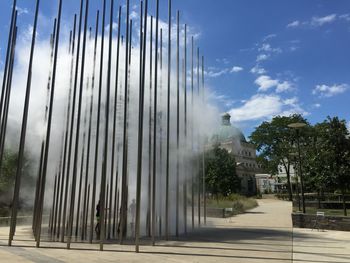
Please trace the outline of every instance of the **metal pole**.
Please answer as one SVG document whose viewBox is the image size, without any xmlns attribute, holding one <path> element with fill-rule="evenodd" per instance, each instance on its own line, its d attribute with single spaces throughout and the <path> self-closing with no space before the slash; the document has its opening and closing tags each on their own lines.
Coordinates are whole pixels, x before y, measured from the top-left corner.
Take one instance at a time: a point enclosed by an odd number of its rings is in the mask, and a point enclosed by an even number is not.
<svg viewBox="0 0 350 263">
<path fill-rule="evenodd" d="M 74 87 L 72 105 L 71 125 L 68 154 L 67 173 L 67 177 L 65 190 L 65 194 L 63 216 L 63 231 L 61 239 L 62 243 L 63 242 L 66 229 L 66 214 L 68 202 L 68 194 L 69 180 L 71 169 L 70 170 L 71 164 L 71 159 L 72 151 L 74 151 L 74 160 L 78 161 L 75 158 L 75 153 L 79 149 L 72 149 L 73 145 L 73 136 L 75 129 L 74 130 L 75 115 L 75 111 L 78 81 L 79 65 L 80 52 L 81 38 L 82 18 L 83 14 L 83 0 L 81 0 L 80 3 L 79 19 L 77 48 L 76 57 L 75 71 L 74 80 Z M 75 197 L 76 177 L 76 171 L 75 169 L 77 164 L 74 162 L 73 165 L 73 171 L 71 185 L 71 204 Z M 70 204 L 70 211 L 68 217 L 68 224 L 67 228 L 69 232 L 68 233 L 67 248 L 70 249 L 70 240 L 72 235 L 70 225 L 70 217 L 73 216 L 74 211 L 74 207 Z M 78 133 L 78 128 L 80 124 L 77 120 L 77 128 L 76 132 Z M 77 143 L 74 144 L 77 146 Z M 74 193 L 74 198 L 73 195 L 73 191 Z"/>
<path fill-rule="evenodd" d="M 38 199 L 40 195 L 40 184 L 42 176 L 43 158 L 45 146 L 45 142 L 44 137 L 42 139 L 39 166 L 39 171 L 37 180 L 35 198 L 34 203 L 33 222 L 33 227 L 34 236 L 36 236 L 37 228 L 35 227 L 37 224 L 37 220 L 36 222 L 38 211 Z M 56 25 L 57 21 L 58 20 L 54 19 L 54 25 L 53 32 L 51 35 L 50 43 L 51 47 L 50 64 L 50 70 L 48 76 L 47 86 L 46 103 L 44 113 L 44 125 L 47 125 L 47 121 L 48 107 L 50 95 L 50 89 L 52 72 L 51 71 L 53 63 L 54 44 L 56 31 Z"/>
<path fill-rule="evenodd" d="M 1 126 L 0 131 L 0 173 L 1 175 L 3 156 L 5 149 L 5 142 L 6 132 L 7 126 L 8 112 L 9 105 L 11 92 L 10 92 L 12 84 L 12 77 L 15 52 L 15 48 L 17 39 L 17 10 L 15 13 L 14 20 L 12 21 L 14 26 L 12 30 L 10 50 L 9 59 L 9 64 L 6 72 L 4 72 L 4 77 L 3 75 L 4 82 L 6 78 L 6 80 L 4 89 L 4 93 L 2 98 L 4 99 L 3 103 L 4 105 L 3 114 L 3 118 L 0 117 L 1 121 L 0 122 Z"/>
<path fill-rule="evenodd" d="M 160 147 L 159 159 L 160 167 L 159 174 L 160 172 L 159 183 L 159 190 L 162 194 L 161 190 L 162 186 L 163 166 L 163 120 L 162 122 L 163 114 L 163 102 L 162 98 L 163 80 L 162 75 L 163 77 L 163 31 L 161 27 L 160 29 L 160 73 L 161 71 L 160 78 L 160 89 L 159 100 L 161 105 L 160 118 L 159 122 L 160 132 L 159 130 L 160 136 L 160 144 L 159 149 Z M 159 201 L 159 237 L 163 236 L 162 235 L 162 203 L 163 202 Z"/>
<path fill-rule="evenodd" d="M 21 132 L 20 143 L 18 157 L 18 163 L 17 167 L 13 199 L 12 206 L 11 220 L 9 240 L 7 245 L 11 246 L 16 227 L 17 216 L 17 212 L 19 199 L 19 193 L 21 181 L 23 165 L 24 165 L 24 153 L 25 139 L 27 127 L 28 115 L 29 104 L 31 88 L 32 69 L 35 44 L 36 36 L 38 15 L 40 0 L 37 0 L 36 5 L 34 21 L 31 46 L 29 62 L 28 69 L 27 81 L 25 99 L 23 113 L 22 125 Z"/>
<path fill-rule="evenodd" d="M 80 82 L 78 103 L 77 122 L 75 143 L 72 180 L 71 193 L 70 199 L 71 197 L 68 225 L 68 229 L 67 248 L 70 249 L 71 240 L 73 227 L 73 222 L 75 202 L 77 172 L 79 147 L 80 129 L 81 116 L 82 100 L 83 89 L 85 68 L 85 59 L 87 27 L 88 16 L 89 0 L 86 0 L 84 28 L 82 50 L 82 60 L 80 74 Z M 79 31 L 80 33 L 82 17 L 82 12 L 80 14 Z M 79 64 L 77 60 L 76 70 L 78 70 Z M 74 83 L 76 89 L 77 82 Z M 80 44 L 78 39 L 78 46 Z M 82 9 L 82 4 L 83 0 L 82 0 L 81 5 Z M 80 40 L 80 35 L 79 38 Z M 76 80 L 77 81 L 77 77 Z"/>
<path fill-rule="evenodd" d="M 86 135 L 87 115 L 87 108 L 88 104 L 86 102 L 85 104 L 84 118 L 83 125 L 83 131 L 82 148 L 80 173 L 79 184 L 78 194 L 77 207 L 76 216 L 75 237 L 77 240 L 79 229 L 79 224 L 81 200 L 82 185 L 83 181 L 84 167 L 85 147 Z M 88 91 L 89 84 L 89 80 L 87 77 L 86 88 L 87 93 Z M 85 178 L 85 184 L 87 184 L 87 178 Z"/>
<path fill-rule="evenodd" d="M 50 234 L 52 235 L 53 231 L 53 222 L 55 207 L 56 196 L 57 178 L 57 173 L 54 177 L 54 188 L 52 201 L 51 212 L 50 220 L 49 227 L 50 225 L 49 230 Z"/>
<path fill-rule="evenodd" d="M 300 180 L 301 186 L 302 204 L 303 213 L 305 214 L 306 212 L 305 203 L 304 186 L 304 182 L 302 172 L 301 158 L 300 145 L 300 133 L 299 129 L 296 130 L 297 134 L 297 145 L 298 149 L 299 167 Z"/>
<path fill-rule="evenodd" d="M 170 150 L 170 99 L 171 77 L 171 0 L 168 0 L 168 69 L 167 98 L 167 139 L 166 150 L 167 148 L 166 155 L 166 192 L 165 213 L 165 226 L 166 238 L 168 241 L 169 237 L 169 164 L 170 158 L 169 160 Z"/>
<path fill-rule="evenodd" d="M 16 7 L 16 0 L 13 1 L 12 10 L 11 21 L 9 33 L 8 37 L 8 41 L 6 53 L 5 66 L 3 74 L 3 79 L 1 95 L 0 102 L 0 123 L 2 122 L 3 116 L 3 105 L 5 93 L 7 79 L 9 67 L 10 53 L 13 42 L 14 28 L 15 23 Z"/>
<path fill-rule="evenodd" d="M 4 116 L 2 125 L 3 135 L 2 139 L 3 141 L 3 145 L 5 145 L 5 140 L 7 125 L 8 114 L 10 98 L 10 93 L 12 85 L 13 69 L 14 67 L 15 51 L 17 39 L 17 33 L 18 29 L 16 25 L 13 32 L 14 33 L 12 37 L 12 43 L 10 55 L 9 66 L 8 77 L 8 81 L 6 84 L 5 102 L 4 105 Z M 2 148 L 2 154 L 5 148 Z M 17 10 L 16 12 L 16 17 L 17 15 Z M 1 158 L 2 160 L 2 155 Z"/>
<path fill-rule="evenodd" d="M 121 204 L 121 208 L 120 231 L 120 241 L 121 243 L 124 236 L 124 231 L 126 226 L 127 208 L 127 171 L 128 173 L 127 164 L 127 134 L 127 116 L 128 102 L 127 98 L 128 90 L 128 75 L 129 61 L 128 57 L 129 37 L 129 24 L 130 0 L 127 0 L 126 9 L 126 34 L 125 57 L 125 70 L 124 103 L 124 109 L 123 132 L 123 150 L 122 173 L 122 183 Z"/>
<path fill-rule="evenodd" d="M 118 94 L 118 88 L 119 72 L 119 68 L 120 46 L 120 42 L 121 20 L 121 6 L 119 6 L 118 17 L 118 23 L 117 44 L 116 65 L 115 85 L 114 108 L 113 130 L 113 138 L 112 153 L 111 176 L 113 176 L 114 172 L 114 164 L 115 156 L 114 158 L 115 147 L 116 139 L 117 141 L 116 134 L 116 124 L 117 116 Z M 117 148 L 117 160 L 116 165 L 117 163 L 115 177 L 116 177 L 114 194 L 115 194 L 114 200 L 114 204 L 113 229 L 113 236 L 115 236 L 116 215 L 118 207 L 117 202 L 118 183 L 119 157 L 119 143 L 117 142 L 118 143 Z M 110 206 L 111 208 L 111 203 Z"/>
<path fill-rule="evenodd" d="M 137 176 L 136 199 L 136 208 L 135 231 L 135 252 L 139 252 L 140 219 L 141 197 L 141 188 L 142 166 L 143 130 L 144 101 L 145 74 L 145 69 L 146 55 L 147 51 L 146 49 L 147 41 L 146 43 L 147 37 L 147 22 L 148 4 L 148 0 L 145 0 L 144 30 L 143 35 L 143 42 L 142 75 L 142 79 L 139 91 L 139 112 L 138 135 L 138 149 L 137 172 Z"/>
<path fill-rule="evenodd" d="M 184 103 L 184 137 L 185 147 L 187 147 L 187 24 L 185 24 L 184 33 L 184 56 L 183 83 Z M 188 181 L 187 174 L 187 168 L 186 168 L 188 163 L 186 159 L 184 162 L 185 169 L 184 174 L 184 229 L 185 235 L 187 232 L 187 179 Z"/>
<path fill-rule="evenodd" d="M 113 132 L 112 139 L 111 172 L 111 179 L 110 188 L 111 186 L 110 193 L 111 191 L 110 197 L 110 201 L 109 206 L 111 210 L 110 209 L 109 217 L 108 234 L 108 238 L 110 238 L 112 214 L 112 208 L 113 196 L 112 192 L 113 182 L 114 172 L 115 156 L 116 134 L 116 129 L 117 111 L 118 89 L 119 67 L 119 63 L 120 41 L 120 32 L 121 12 L 121 8 L 119 5 L 118 22 L 117 45 L 116 63 L 115 82 L 114 100 L 113 115 Z M 116 182 L 115 187 L 114 194 L 115 198 L 113 199 L 116 199 L 118 183 L 118 168 L 117 166 L 115 177 Z M 115 229 L 115 217 L 113 217 L 113 229 Z M 114 204 L 114 209 L 115 211 L 116 207 Z M 112 231 L 113 235 L 114 237 L 114 231 Z"/>
<path fill-rule="evenodd" d="M 152 202 L 151 204 L 152 194 L 152 157 L 151 159 L 152 153 L 152 70 L 153 56 L 152 52 L 153 46 L 153 16 L 151 16 L 150 33 L 150 77 L 149 82 L 150 80 L 149 91 L 149 125 L 148 136 L 149 134 L 148 143 L 148 196 L 147 217 L 147 222 L 146 226 L 147 230 L 147 235 L 151 237 L 151 208 Z"/>
<path fill-rule="evenodd" d="M 157 106 L 158 72 L 158 42 L 159 20 L 159 0 L 156 0 L 156 25 L 155 32 L 156 36 L 155 41 L 155 64 L 154 87 L 154 108 L 153 117 L 154 121 L 153 132 L 153 177 L 152 200 L 152 245 L 155 245 L 156 218 L 156 185 L 157 165 L 157 161 L 156 163 L 157 155 Z"/>
<path fill-rule="evenodd" d="M 177 150 L 176 159 L 176 235 L 178 238 L 179 232 L 179 157 L 179 150 L 180 150 L 179 146 L 179 142 L 180 136 L 179 138 L 180 124 L 180 109 L 179 105 L 180 93 L 180 69 L 179 54 L 180 32 L 180 25 L 179 27 L 180 14 L 178 10 L 177 12 L 177 33 L 176 44 L 177 42 L 176 49 L 176 75 L 177 95 L 176 99 L 177 103 L 177 115 L 176 113 L 177 118 L 176 139 Z"/>
<path fill-rule="evenodd" d="M 91 211 L 90 214 L 90 229 L 89 242 L 92 243 L 93 237 L 94 226 L 95 206 L 96 191 L 97 173 L 98 152 L 99 138 L 100 116 L 101 106 L 101 87 L 99 87 L 98 96 L 97 115 L 96 126 L 97 124 L 96 131 L 96 142 L 95 149 L 94 170 L 93 176 L 92 191 Z M 99 18 L 99 11 L 97 11 L 96 20 L 95 36 L 94 51 L 93 74 L 92 77 L 92 88 L 96 87 L 95 86 L 95 71 L 96 65 L 97 43 L 98 36 Z"/>
<path fill-rule="evenodd" d="M 41 227 L 40 226 L 42 222 L 43 206 L 45 189 L 45 185 L 47 172 L 47 167 L 49 150 L 51 131 L 51 127 L 53 107 L 54 95 L 56 80 L 56 76 L 58 51 L 58 47 L 60 31 L 61 20 L 62 4 L 62 0 L 59 0 L 57 29 L 56 33 L 55 42 L 55 52 L 54 57 L 53 70 L 51 90 L 49 110 L 47 126 L 46 141 L 44 156 L 43 168 L 43 172 L 41 186 L 41 190 L 39 199 L 39 203 L 38 224 L 38 228 L 37 236 L 36 247 L 40 247 Z"/>
<path fill-rule="evenodd" d="M 107 219 L 104 208 L 106 206 L 106 202 L 108 195 L 108 186 L 107 189 L 107 195 L 105 195 L 106 191 L 107 162 L 108 158 L 108 141 L 109 121 L 110 99 L 110 92 L 111 70 L 111 66 L 112 44 L 112 35 L 113 29 L 112 25 L 113 21 L 113 10 L 114 0 L 111 0 L 110 5 L 110 14 L 109 37 L 108 57 L 107 76 L 106 98 L 105 115 L 105 127 L 104 148 L 102 166 L 102 173 L 100 189 L 100 250 L 103 251 L 103 246 L 105 239 L 106 234 L 105 231 L 105 219 Z M 100 78 L 101 80 L 102 71 Z"/>
<path fill-rule="evenodd" d="M 201 186 L 201 181 L 199 168 L 200 166 L 199 162 L 199 157 L 197 157 L 198 165 L 198 184 L 197 188 L 198 194 L 198 224 L 200 227 L 201 223 L 201 190 L 200 192 Z M 198 97 L 199 99 L 200 91 L 200 84 L 199 65 L 199 48 L 197 48 L 197 81 Z M 198 152 L 199 153 L 200 146 L 198 145 L 200 144 L 199 133 L 198 129 L 196 130 L 197 134 Z"/>
<path fill-rule="evenodd" d="M 204 224 L 206 225 L 207 210 L 206 197 L 206 185 L 205 180 L 206 176 L 205 163 L 205 142 L 203 138 L 203 150 L 202 161 L 203 179 L 202 177 L 203 183 L 203 194 L 204 212 L 203 210 L 204 216 Z M 204 56 L 202 56 L 202 81 L 203 103 L 205 103 L 205 95 L 204 76 Z"/>
<path fill-rule="evenodd" d="M 73 34 L 72 41 L 71 54 L 70 77 L 70 82 L 68 98 L 67 107 L 66 124 L 64 148 L 64 152 L 62 168 L 62 179 L 60 195 L 60 201 L 58 221 L 58 225 L 57 238 L 59 238 L 61 231 L 61 222 L 62 204 L 63 206 L 63 219 L 62 217 L 63 222 L 62 227 L 63 225 L 63 232 L 61 238 L 62 243 L 64 239 L 65 228 L 66 208 L 67 198 L 66 196 L 63 204 L 64 187 L 66 179 L 66 185 L 65 189 L 66 194 L 68 190 L 69 178 L 69 166 L 66 171 L 67 154 L 69 153 L 67 151 L 68 143 L 70 139 L 68 136 L 69 131 L 74 128 L 69 126 L 69 118 L 71 110 L 71 101 L 73 77 L 74 61 L 75 42 L 76 28 L 76 19 L 77 17 L 75 13 L 74 18 Z"/>
<path fill-rule="evenodd" d="M 191 40 L 191 151 L 193 155 L 194 151 L 194 126 L 193 122 L 194 114 L 194 39 L 192 35 Z M 191 159 L 191 195 L 192 223 L 192 231 L 194 228 L 194 176 L 193 159 Z"/>
</svg>

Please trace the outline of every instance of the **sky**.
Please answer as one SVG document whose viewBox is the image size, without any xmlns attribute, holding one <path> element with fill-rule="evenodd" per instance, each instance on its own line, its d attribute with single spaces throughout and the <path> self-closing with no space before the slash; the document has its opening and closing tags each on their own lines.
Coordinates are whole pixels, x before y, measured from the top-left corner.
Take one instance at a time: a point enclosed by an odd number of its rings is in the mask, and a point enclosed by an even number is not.
<svg viewBox="0 0 350 263">
<path fill-rule="evenodd" d="M 239 126 L 247 137 L 262 121 L 270 120 L 273 116 L 297 113 L 303 114 L 312 124 L 323 121 L 327 116 L 338 116 L 350 123 L 350 114 L 347 106 L 350 98 L 350 2 L 346 0 L 327 1 L 323 0 L 297 0 L 291 1 L 269 0 L 222 0 L 218 1 L 206 0 L 173 0 L 173 15 L 175 20 L 175 11 L 180 9 L 180 22 L 190 25 L 190 34 L 195 35 L 196 44 L 205 58 L 205 80 L 208 87 L 208 94 L 221 112 L 230 112 L 233 125 Z M 0 1 L 0 72 L 4 63 L 12 1 Z M 39 29 L 38 38 L 43 37 L 50 32 L 57 9 L 56 1 L 42 1 L 40 8 Z M 19 18 L 19 32 L 26 33 L 32 24 L 35 5 L 35 0 L 18 0 Z M 63 0 L 63 28 L 69 28 L 74 13 L 78 12 L 79 1 Z M 94 25 L 94 11 L 101 6 L 101 1 L 91 0 L 90 24 Z M 160 0 L 161 20 L 167 21 L 167 1 Z M 132 10 L 136 12 L 138 0 L 131 0 Z M 155 1 L 150 1 L 150 13 L 154 15 Z M 116 6 L 125 2 L 116 1 Z"/>
</svg>

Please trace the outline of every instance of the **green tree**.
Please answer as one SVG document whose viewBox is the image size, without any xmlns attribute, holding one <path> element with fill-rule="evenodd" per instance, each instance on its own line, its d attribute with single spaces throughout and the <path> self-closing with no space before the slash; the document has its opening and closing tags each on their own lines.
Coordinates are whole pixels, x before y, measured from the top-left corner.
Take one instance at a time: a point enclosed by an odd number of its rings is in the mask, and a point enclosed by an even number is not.
<svg viewBox="0 0 350 263">
<path fill-rule="evenodd" d="M 316 156 L 318 159 L 318 163 L 314 166 L 319 168 L 317 180 L 318 184 L 339 190 L 342 196 L 344 214 L 346 217 L 347 213 L 345 195 L 346 191 L 348 191 L 350 187 L 350 146 L 349 133 L 347 129 L 345 120 L 341 120 L 337 117 L 328 117 L 323 123 L 316 125 L 318 132 L 318 150 Z"/>
<path fill-rule="evenodd" d="M 300 114 L 295 114 L 290 116 L 276 116 L 270 122 L 266 121 L 256 128 L 256 130 L 251 134 L 250 138 L 251 142 L 255 145 L 259 154 L 257 161 L 265 171 L 273 175 L 278 174 L 278 166 L 281 164 L 286 172 L 289 200 L 292 201 L 292 194 L 290 173 L 293 162 L 293 158 L 290 153 L 295 150 L 293 146 L 296 134 L 292 129 L 288 127 L 288 124 L 299 122 L 308 123 Z"/>
<path fill-rule="evenodd" d="M 215 147 L 206 153 L 206 161 L 205 165 L 206 171 L 206 184 L 207 190 L 218 198 L 219 195 L 226 196 L 240 191 L 240 180 L 236 173 L 236 165 L 234 156 L 225 149 L 221 149 L 219 146 L 215 146 Z"/>
</svg>

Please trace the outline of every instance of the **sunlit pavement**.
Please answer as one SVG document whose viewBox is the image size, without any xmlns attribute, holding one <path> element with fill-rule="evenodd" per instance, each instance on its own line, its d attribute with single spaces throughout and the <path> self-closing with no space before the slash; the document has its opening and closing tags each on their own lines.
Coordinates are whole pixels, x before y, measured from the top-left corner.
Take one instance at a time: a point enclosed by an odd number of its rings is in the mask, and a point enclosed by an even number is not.
<svg viewBox="0 0 350 263">
<path fill-rule="evenodd" d="M 149 240 L 143 240 L 143 244 L 140 248 L 140 253 L 136 254 L 133 245 L 125 245 L 109 244 L 104 246 L 105 250 L 100 253 L 98 244 L 74 243 L 69 251 L 64 243 L 41 242 L 41 249 L 36 249 L 33 241 L 28 235 L 29 227 L 19 227 L 13 247 L 7 247 L 8 228 L 0 227 L 0 262 L 244 262 L 350 262 L 350 233 L 335 231 L 312 231 L 308 229 L 291 229 L 291 203 L 275 200 L 264 199 L 259 201 L 260 206 L 244 214 L 228 219 L 222 219 L 208 218 L 207 226 L 179 238 L 172 237 L 172 241 L 158 241 L 156 246 L 151 246 Z"/>
</svg>

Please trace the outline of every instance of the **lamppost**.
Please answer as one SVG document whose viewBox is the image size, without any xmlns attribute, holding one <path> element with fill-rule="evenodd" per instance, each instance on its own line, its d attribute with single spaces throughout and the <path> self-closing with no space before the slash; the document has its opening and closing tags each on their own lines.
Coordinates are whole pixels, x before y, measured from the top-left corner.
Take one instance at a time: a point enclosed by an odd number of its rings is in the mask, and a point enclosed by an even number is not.
<svg viewBox="0 0 350 263">
<path fill-rule="evenodd" d="M 288 127 L 296 130 L 297 140 L 298 157 L 299 161 L 298 163 L 299 165 L 299 173 L 301 186 L 302 204 L 302 209 L 304 214 L 306 213 L 305 208 L 305 204 L 304 187 L 304 183 L 303 178 L 301 161 L 300 146 L 300 129 L 306 126 L 306 124 L 304 123 L 292 123 L 288 125 Z"/>
<path fill-rule="evenodd" d="M 295 175 L 296 188 L 298 203 L 298 211 L 301 211 L 301 206 L 299 190 L 299 179 L 298 181 L 299 174 L 299 170 L 298 173 L 296 168 L 297 160 L 298 155 L 299 157 L 298 153 L 293 152 L 291 153 L 290 154 L 291 157 L 292 155 L 294 163 L 293 166 L 294 171 Z"/>
</svg>

